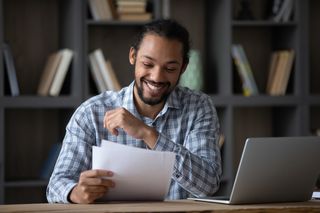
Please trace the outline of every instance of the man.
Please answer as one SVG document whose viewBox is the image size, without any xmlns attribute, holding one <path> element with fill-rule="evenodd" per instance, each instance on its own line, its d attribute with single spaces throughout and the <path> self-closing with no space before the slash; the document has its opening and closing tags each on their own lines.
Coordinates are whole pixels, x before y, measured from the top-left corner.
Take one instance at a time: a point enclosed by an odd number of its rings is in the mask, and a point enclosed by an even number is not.
<svg viewBox="0 0 320 213">
<path fill-rule="evenodd" d="M 218 189 L 221 175 L 221 163 L 218 144 L 219 130 L 219 125 L 216 111 L 210 99 L 207 95 L 177 86 L 180 77 L 187 67 L 189 47 L 189 35 L 186 29 L 173 20 L 158 20 L 145 25 L 129 53 L 129 61 L 134 66 L 135 74 L 135 80 L 127 87 L 118 92 L 107 91 L 90 99 L 82 104 L 76 111 L 68 123 L 62 149 L 47 188 L 47 198 L 49 202 L 72 203 L 91 203 L 108 192 L 108 188 L 117 187 L 117 183 L 107 178 L 113 175 L 112 171 L 96 170 L 91 170 L 92 145 L 99 146 L 102 138 L 112 141 L 133 146 L 161 151 L 170 151 L 176 153 L 176 160 L 167 199 L 182 199 L 192 196 L 204 196 L 211 195 Z"/>
</svg>

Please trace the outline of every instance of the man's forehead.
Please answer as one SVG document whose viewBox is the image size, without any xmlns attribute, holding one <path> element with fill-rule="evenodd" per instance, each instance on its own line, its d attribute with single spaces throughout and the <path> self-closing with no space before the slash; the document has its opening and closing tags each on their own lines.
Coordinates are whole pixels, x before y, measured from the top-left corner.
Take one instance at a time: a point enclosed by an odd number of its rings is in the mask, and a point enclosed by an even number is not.
<svg viewBox="0 0 320 213">
<path fill-rule="evenodd" d="M 138 55 L 140 52 L 140 55 L 145 55 L 147 51 L 148 52 L 151 53 L 160 51 L 169 55 L 175 55 L 179 54 L 179 58 L 181 56 L 182 58 L 183 47 L 181 42 L 175 39 L 166 38 L 166 37 L 155 34 L 148 34 L 146 35 L 145 35 L 141 43 L 140 47 L 138 51 Z"/>
</svg>

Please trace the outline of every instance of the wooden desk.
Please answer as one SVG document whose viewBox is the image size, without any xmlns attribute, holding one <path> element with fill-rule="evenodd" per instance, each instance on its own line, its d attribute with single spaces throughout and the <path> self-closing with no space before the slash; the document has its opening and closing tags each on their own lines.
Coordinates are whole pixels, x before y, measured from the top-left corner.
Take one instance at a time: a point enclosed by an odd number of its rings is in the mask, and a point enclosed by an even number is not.
<svg viewBox="0 0 320 213">
<path fill-rule="evenodd" d="M 260 204 L 258 205 L 227 205 L 210 203 L 184 200 L 177 201 L 153 202 L 131 202 L 121 203 L 87 204 L 88 205 L 80 204 L 28 204 L 6 205 L 0 205 L 0 212 L 72 212 L 88 212 L 92 213 L 113 212 L 216 212 L 220 213 L 233 212 L 301 212 L 320 212 L 320 201 L 314 201 L 295 203 Z"/>
</svg>

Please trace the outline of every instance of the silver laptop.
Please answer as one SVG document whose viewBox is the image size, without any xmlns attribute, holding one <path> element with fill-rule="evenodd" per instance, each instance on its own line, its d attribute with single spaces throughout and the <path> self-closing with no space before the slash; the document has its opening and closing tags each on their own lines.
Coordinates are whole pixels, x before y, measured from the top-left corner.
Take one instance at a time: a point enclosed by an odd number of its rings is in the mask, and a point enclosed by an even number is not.
<svg viewBox="0 0 320 213">
<path fill-rule="evenodd" d="M 310 200 L 314 189 L 317 178 L 320 173 L 320 137 L 272 137 L 268 138 L 248 138 L 245 144 L 230 197 L 226 198 L 217 197 L 208 197 L 188 198 L 193 200 L 222 203 L 227 204 L 246 204 L 261 203 L 284 202 L 294 202 Z"/>
</svg>

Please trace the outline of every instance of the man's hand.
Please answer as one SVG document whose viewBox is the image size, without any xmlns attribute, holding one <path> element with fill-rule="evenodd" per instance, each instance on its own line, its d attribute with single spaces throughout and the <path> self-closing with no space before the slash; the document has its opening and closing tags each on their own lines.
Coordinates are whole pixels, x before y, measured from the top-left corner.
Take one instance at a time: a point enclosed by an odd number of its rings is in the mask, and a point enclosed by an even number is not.
<svg viewBox="0 0 320 213">
<path fill-rule="evenodd" d="M 85 171 L 80 174 L 80 178 L 78 183 L 72 190 L 70 194 L 70 200 L 74 203 L 91 203 L 95 201 L 97 199 L 101 197 L 107 192 L 109 187 L 113 188 L 115 185 L 113 181 L 109 179 L 105 179 L 105 177 L 112 177 L 113 175 L 114 174 L 110 171 L 100 170 L 89 170 Z"/>
<path fill-rule="evenodd" d="M 156 141 L 158 137 L 158 132 L 153 128 L 148 126 L 125 109 L 123 108 L 116 108 L 118 109 L 111 110 L 105 113 L 104 122 L 104 127 L 108 129 L 113 135 L 118 135 L 118 131 L 117 128 L 121 128 L 129 135 L 137 139 L 145 140 L 143 141 L 152 149 L 155 145 Z"/>
</svg>

